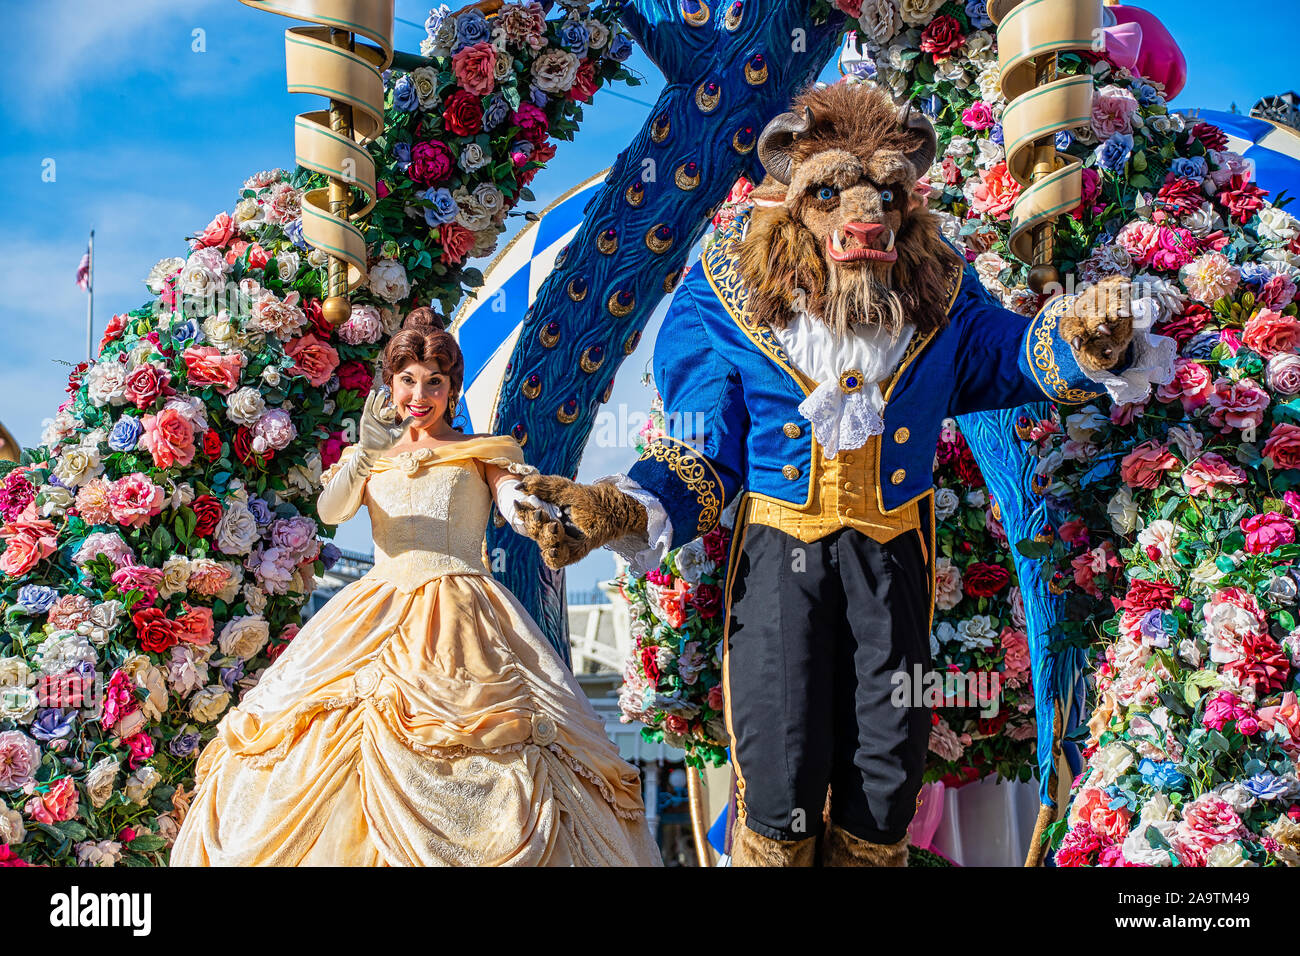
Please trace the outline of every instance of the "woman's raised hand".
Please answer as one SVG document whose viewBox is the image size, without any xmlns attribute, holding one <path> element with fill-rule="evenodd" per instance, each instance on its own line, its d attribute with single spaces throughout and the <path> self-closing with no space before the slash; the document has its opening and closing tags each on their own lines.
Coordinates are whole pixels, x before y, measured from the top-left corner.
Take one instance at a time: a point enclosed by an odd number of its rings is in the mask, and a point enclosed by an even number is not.
<svg viewBox="0 0 1300 956">
<path fill-rule="evenodd" d="M 404 420 L 398 421 L 395 407 L 384 405 L 386 390 L 382 391 L 377 389 L 370 392 L 364 404 L 359 426 L 359 447 L 372 456 L 380 456 L 397 444 L 414 418 L 410 415 Z"/>
</svg>

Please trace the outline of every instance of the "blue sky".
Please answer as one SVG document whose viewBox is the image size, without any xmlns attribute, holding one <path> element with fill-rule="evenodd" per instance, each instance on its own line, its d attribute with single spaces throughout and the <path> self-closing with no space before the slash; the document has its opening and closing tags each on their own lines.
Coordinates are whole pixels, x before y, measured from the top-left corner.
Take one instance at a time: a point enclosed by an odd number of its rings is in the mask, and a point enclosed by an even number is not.
<svg viewBox="0 0 1300 956">
<path fill-rule="evenodd" d="M 90 227 L 96 230 L 96 340 L 110 314 L 140 305 L 148 296 L 141 280 L 158 258 L 184 253 L 183 237 L 203 227 L 216 212 L 230 209 L 241 181 L 256 170 L 292 164 L 292 116 L 319 103 L 284 91 L 283 31 L 292 21 L 250 9 L 233 0 L 46 0 L 6 5 L 6 28 L 1 39 L 0 170 L 8 228 L 0 239 L 0 258 L 6 279 L 0 310 L 0 418 L 25 446 L 37 443 L 43 423 L 63 400 L 67 369 L 57 363 L 85 358 L 85 296 L 72 282 Z M 1162 18 L 1181 44 L 1189 62 L 1189 83 L 1175 105 L 1225 109 L 1234 100 L 1244 112 L 1261 96 L 1300 87 L 1290 56 L 1267 49 L 1268 37 L 1291 31 L 1295 5 L 1274 0 L 1227 7 L 1198 0 L 1151 0 L 1144 6 Z M 555 161 L 534 182 L 539 208 L 571 185 L 607 167 L 645 121 L 649 108 L 602 92 L 598 94 L 575 143 L 561 143 Z M 651 394 L 639 384 L 650 357 L 657 316 L 638 351 L 624 365 L 611 403 L 646 408 Z M 631 449 L 605 449 L 589 454 L 578 477 L 588 479 L 629 466 Z M 663 85 L 655 68 L 638 52 L 628 64 L 646 77 L 645 86 L 620 91 L 650 103 Z M 610 572 L 613 563 L 601 555 L 570 570 L 569 588 L 585 588 Z M 340 545 L 369 550 L 369 527 L 359 518 L 339 531 Z M 422 23 L 429 4 L 397 0 L 397 17 Z M 416 50 L 423 30 L 399 23 L 396 38 L 399 49 Z"/>
</svg>

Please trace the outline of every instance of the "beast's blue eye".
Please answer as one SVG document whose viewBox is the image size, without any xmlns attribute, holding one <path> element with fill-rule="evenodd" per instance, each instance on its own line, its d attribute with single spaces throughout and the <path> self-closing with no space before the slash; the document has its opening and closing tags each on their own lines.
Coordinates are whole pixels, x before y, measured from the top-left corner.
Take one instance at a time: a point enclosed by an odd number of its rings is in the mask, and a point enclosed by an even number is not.
<svg viewBox="0 0 1300 956">
<path fill-rule="evenodd" d="M 893 194 L 892 190 L 886 189 L 881 191 L 880 196 L 882 202 L 890 202 L 893 198 Z"/>
<path fill-rule="evenodd" d="M 835 192 L 830 186 L 824 186 L 819 189 L 817 196 L 819 200 L 828 200 L 834 197 Z"/>
</svg>

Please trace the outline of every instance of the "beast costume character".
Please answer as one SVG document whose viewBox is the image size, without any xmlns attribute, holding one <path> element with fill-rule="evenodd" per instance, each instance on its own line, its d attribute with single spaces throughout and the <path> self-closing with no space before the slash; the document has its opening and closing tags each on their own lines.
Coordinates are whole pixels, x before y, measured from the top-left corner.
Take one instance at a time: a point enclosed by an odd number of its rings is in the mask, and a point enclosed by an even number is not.
<svg viewBox="0 0 1300 956">
<path fill-rule="evenodd" d="M 550 567 L 562 566 L 606 544 L 643 569 L 657 566 L 663 555 L 714 528 L 724 508 L 739 495 L 727 580 L 724 666 L 726 719 L 739 791 L 733 862 L 747 865 L 903 865 L 932 723 L 919 695 L 897 704 L 895 676 L 929 670 L 934 578 L 933 457 L 944 418 L 1040 400 L 1082 404 L 1105 393 L 1119 367 L 1141 379 L 1142 357 L 1131 354 L 1127 288 L 1104 283 L 1080 297 L 1057 297 L 1030 320 L 997 304 L 915 196 L 915 184 L 934 159 L 937 139 L 928 121 L 864 85 L 839 84 L 806 92 L 763 131 L 758 150 L 768 176 L 753 194 L 755 204 L 718 237 L 675 294 L 656 343 L 653 367 L 670 429 L 626 472 L 583 486 L 552 475 L 525 479 L 523 489 L 566 509 L 568 527 L 535 513 L 529 527 Z"/>
</svg>

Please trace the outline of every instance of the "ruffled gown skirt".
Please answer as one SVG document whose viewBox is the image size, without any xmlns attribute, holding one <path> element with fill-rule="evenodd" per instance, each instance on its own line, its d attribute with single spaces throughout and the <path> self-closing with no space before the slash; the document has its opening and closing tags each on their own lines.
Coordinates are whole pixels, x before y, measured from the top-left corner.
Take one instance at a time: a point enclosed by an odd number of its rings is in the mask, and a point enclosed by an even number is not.
<svg viewBox="0 0 1300 956">
<path fill-rule="evenodd" d="M 488 575 L 447 573 L 407 592 L 372 574 L 349 584 L 309 620 L 289 647 L 223 721 L 198 760 L 196 792 L 172 850 L 171 865 L 661 865 L 660 853 L 646 825 L 638 770 L 622 760 L 576 681 L 514 596 Z"/>
</svg>

